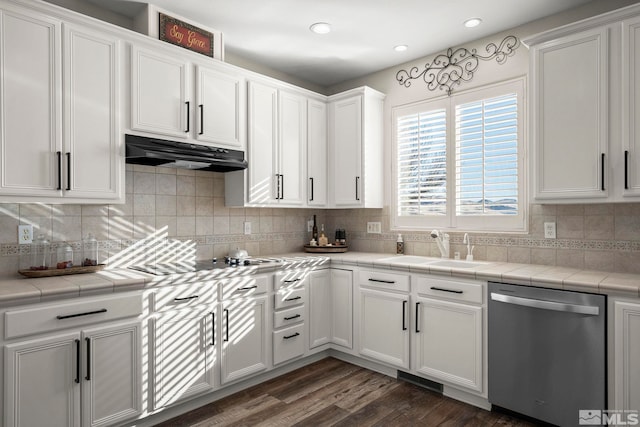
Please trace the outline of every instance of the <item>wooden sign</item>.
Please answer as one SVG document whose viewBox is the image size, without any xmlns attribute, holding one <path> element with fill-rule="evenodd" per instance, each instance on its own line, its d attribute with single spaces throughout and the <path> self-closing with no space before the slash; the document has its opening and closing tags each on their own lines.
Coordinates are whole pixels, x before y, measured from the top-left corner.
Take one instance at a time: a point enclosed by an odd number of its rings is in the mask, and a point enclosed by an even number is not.
<svg viewBox="0 0 640 427">
<path fill-rule="evenodd" d="M 214 56 L 214 36 L 211 32 L 203 30 L 187 23 L 159 12 L 159 39 L 172 44 L 212 57 Z"/>
</svg>

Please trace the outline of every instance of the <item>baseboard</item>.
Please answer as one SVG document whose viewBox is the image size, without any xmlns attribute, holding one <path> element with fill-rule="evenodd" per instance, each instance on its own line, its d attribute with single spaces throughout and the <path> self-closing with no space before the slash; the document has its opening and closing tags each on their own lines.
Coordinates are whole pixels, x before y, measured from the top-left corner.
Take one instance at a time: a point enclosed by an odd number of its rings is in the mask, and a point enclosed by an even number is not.
<svg viewBox="0 0 640 427">
<path fill-rule="evenodd" d="M 492 406 L 490 402 L 485 398 L 469 393 L 463 391 L 443 384 L 443 395 L 468 404 L 478 407 L 485 410 L 490 411 Z"/>
<path fill-rule="evenodd" d="M 397 377 L 397 369 L 365 359 L 333 349 L 329 351 L 329 356 L 361 367 L 367 369 L 395 378 Z"/>
</svg>

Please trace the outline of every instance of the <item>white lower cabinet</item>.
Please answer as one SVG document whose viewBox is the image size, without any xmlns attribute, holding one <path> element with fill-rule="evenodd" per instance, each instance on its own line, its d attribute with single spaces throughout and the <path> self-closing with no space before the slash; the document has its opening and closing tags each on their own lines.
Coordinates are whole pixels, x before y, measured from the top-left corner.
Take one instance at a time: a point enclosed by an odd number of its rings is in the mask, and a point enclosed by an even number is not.
<svg viewBox="0 0 640 427">
<path fill-rule="evenodd" d="M 194 395 L 213 390 L 216 385 L 216 369 L 218 365 L 216 361 L 218 341 L 216 323 L 218 321 L 215 310 L 216 304 L 209 307 L 164 312 L 161 317 L 153 322 L 153 372 L 152 381 L 154 410 L 170 405 Z"/>
<path fill-rule="evenodd" d="M 471 391 L 482 393 L 484 389 L 484 340 L 483 327 L 484 323 L 483 292 L 485 286 L 481 283 L 456 279 L 447 280 L 440 278 L 414 276 L 415 306 L 412 344 L 414 349 L 412 367 L 417 374 L 452 385 L 462 387 Z"/>
<path fill-rule="evenodd" d="M 224 301 L 222 305 L 222 327 L 221 380 L 223 384 L 238 380 L 265 370 L 269 367 L 269 350 L 268 343 L 269 331 L 267 314 L 268 312 L 267 295 L 261 297 Z"/>
<path fill-rule="evenodd" d="M 640 371 L 639 367 L 640 355 L 640 303 L 635 303 L 624 301 L 614 301 L 614 359 L 615 409 L 635 411 L 640 407 Z"/>
<path fill-rule="evenodd" d="M 360 317 L 359 340 L 360 344 L 359 351 L 361 355 L 400 368 L 409 369 L 409 343 L 410 339 L 408 313 L 409 295 L 360 288 Z"/>
<path fill-rule="evenodd" d="M 86 330 L 19 342 L 5 346 L 5 426 L 107 426 L 133 418 L 142 412 L 141 333 L 141 321 L 136 321 L 114 325 L 101 326 Z"/>
<path fill-rule="evenodd" d="M 309 276 L 309 348 L 314 349 L 329 343 L 349 349 L 353 348 L 353 274 L 352 270 L 332 269 L 313 271 Z"/>
</svg>

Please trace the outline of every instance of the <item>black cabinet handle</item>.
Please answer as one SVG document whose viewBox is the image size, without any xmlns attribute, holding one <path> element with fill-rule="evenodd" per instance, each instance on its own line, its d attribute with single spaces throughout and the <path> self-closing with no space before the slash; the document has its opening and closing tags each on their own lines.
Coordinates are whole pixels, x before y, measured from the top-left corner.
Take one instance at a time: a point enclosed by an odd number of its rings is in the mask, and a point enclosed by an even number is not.
<svg viewBox="0 0 640 427">
<path fill-rule="evenodd" d="M 408 302 L 405 300 L 404 302 L 403 300 L 402 321 L 402 330 L 405 331 L 407 330 L 406 321 L 406 307 Z"/>
<path fill-rule="evenodd" d="M 430 289 L 432 290 L 446 292 L 458 294 L 463 294 L 463 291 L 459 290 L 455 290 L 443 288 L 435 287 L 431 287 Z"/>
<path fill-rule="evenodd" d="M 86 344 L 86 373 L 85 380 L 90 381 L 91 379 L 91 341 L 89 337 L 85 338 Z"/>
<path fill-rule="evenodd" d="M 285 336 L 282 338 L 286 340 L 294 338 L 301 335 L 297 332 L 293 334 L 288 336 Z"/>
<path fill-rule="evenodd" d="M 56 318 L 59 320 L 84 316 L 92 315 L 102 313 L 106 313 L 107 311 L 108 310 L 103 308 L 95 311 L 81 313 L 68 315 L 58 315 Z"/>
<path fill-rule="evenodd" d="M 629 151 L 625 149 L 624 156 L 624 189 L 629 189 L 628 182 L 628 165 Z"/>
<path fill-rule="evenodd" d="M 416 305 L 416 313 L 415 318 L 416 316 L 415 328 L 415 332 L 418 333 L 420 332 L 419 327 L 419 308 L 420 302 L 417 302 Z"/>
<path fill-rule="evenodd" d="M 282 282 L 287 283 L 293 283 L 297 282 L 301 280 L 300 278 L 295 278 L 297 279 L 289 280 L 285 280 Z"/>
<path fill-rule="evenodd" d="M 280 199 L 280 175 L 278 174 L 275 175 L 276 179 L 276 195 L 275 199 L 278 200 Z"/>
<path fill-rule="evenodd" d="M 301 296 L 295 296 L 297 297 L 288 298 L 284 300 L 285 302 L 299 300 L 301 299 Z"/>
<path fill-rule="evenodd" d="M 389 284 L 394 284 L 397 282 L 393 281 L 379 279 L 369 278 L 368 281 L 373 282 Z"/>
<path fill-rule="evenodd" d="M 185 132 L 186 133 L 190 132 L 190 102 L 188 101 L 185 102 L 187 111 L 187 117 L 186 124 L 187 124 Z"/>
<path fill-rule="evenodd" d="M 311 187 L 309 188 L 311 189 L 310 193 L 310 197 L 309 201 L 314 201 L 314 179 L 315 178 L 311 177 L 309 178 Z"/>
<path fill-rule="evenodd" d="M 281 188 L 280 199 L 283 200 L 284 198 L 284 175 L 280 174 L 281 183 L 280 188 Z"/>
<path fill-rule="evenodd" d="M 199 134 L 202 135 L 204 134 L 204 115 L 203 111 L 204 109 L 203 104 L 201 104 L 199 105 L 200 113 L 200 129 Z"/>
<path fill-rule="evenodd" d="M 601 174 L 602 172 L 601 179 L 601 191 L 605 191 L 605 153 L 602 153 L 601 156 Z"/>
<path fill-rule="evenodd" d="M 226 325 L 225 330 L 225 337 L 224 341 L 227 342 L 229 341 L 229 311 L 228 309 L 224 309 L 225 315 L 225 321 Z"/>
<path fill-rule="evenodd" d="M 76 375 L 74 381 L 76 383 L 80 383 L 80 351 L 81 353 L 80 346 L 80 341 L 79 339 L 75 339 L 76 347 Z"/>
<path fill-rule="evenodd" d="M 179 302 L 191 300 L 199 298 L 199 296 L 197 295 L 193 295 L 188 297 L 184 297 L 174 298 L 175 303 L 176 302 Z"/>
<path fill-rule="evenodd" d="M 302 317 L 301 316 L 300 314 L 296 314 L 296 315 L 288 317 L 284 317 L 284 320 L 292 320 L 298 318 Z"/>
<path fill-rule="evenodd" d="M 69 152 L 66 153 L 67 161 L 67 184 L 66 189 L 67 191 L 71 190 L 71 153 Z"/>
<path fill-rule="evenodd" d="M 356 201 L 358 201 L 360 200 L 359 193 L 359 183 L 360 177 L 358 176 L 356 176 L 355 183 L 355 197 Z"/>
<path fill-rule="evenodd" d="M 57 151 L 56 153 L 57 157 L 58 181 L 58 185 L 57 190 L 62 190 L 62 177 L 61 166 L 62 168 L 61 159 L 61 151 Z"/>
<path fill-rule="evenodd" d="M 257 285 L 254 285 L 252 286 L 237 288 L 238 291 L 245 291 L 253 289 L 256 289 L 257 287 Z"/>
<path fill-rule="evenodd" d="M 215 346 L 215 312 L 213 312 L 211 313 L 212 319 L 212 341 L 211 346 Z"/>
</svg>

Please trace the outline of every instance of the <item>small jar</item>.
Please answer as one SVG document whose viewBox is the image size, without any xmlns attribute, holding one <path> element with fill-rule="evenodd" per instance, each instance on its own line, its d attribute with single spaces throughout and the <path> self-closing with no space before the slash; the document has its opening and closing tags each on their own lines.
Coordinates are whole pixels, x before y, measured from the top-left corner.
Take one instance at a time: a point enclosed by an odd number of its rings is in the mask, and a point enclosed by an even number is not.
<svg viewBox="0 0 640 427">
<path fill-rule="evenodd" d="M 56 269 L 62 269 L 69 268 L 73 267 L 73 249 L 69 244 L 65 242 L 58 247 L 56 251 Z"/>
<path fill-rule="evenodd" d="M 32 244 L 30 250 L 30 270 L 46 270 L 49 268 L 50 258 L 50 243 L 46 240 L 45 235 L 41 234 L 36 237 L 36 238 Z"/>
<path fill-rule="evenodd" d="M 89 233 L 83 241 L 82 250 L 82 266 L 98 266 L 98 245 L 96 240 L 93 234 Z"/>
</svg>

